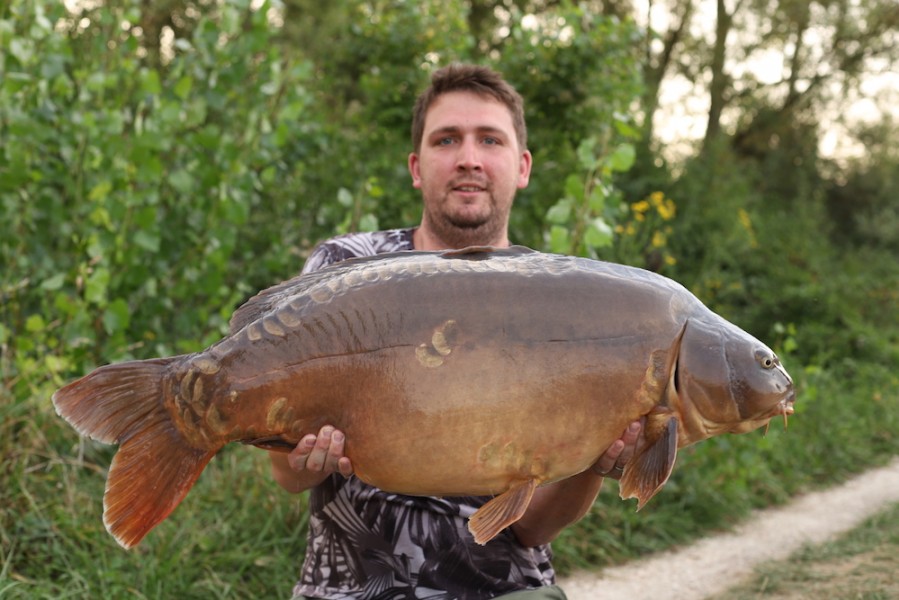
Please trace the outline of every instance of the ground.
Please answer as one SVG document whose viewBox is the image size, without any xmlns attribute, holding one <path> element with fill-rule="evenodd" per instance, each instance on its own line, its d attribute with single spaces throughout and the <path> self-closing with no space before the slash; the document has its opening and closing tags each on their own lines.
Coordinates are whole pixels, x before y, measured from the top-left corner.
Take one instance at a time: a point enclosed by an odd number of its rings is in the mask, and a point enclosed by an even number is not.
<svg viewBox="0 0 899 600">
<path fill-rule="evenodd" d="M 787 506 L 761 511 L 732 532 L 707 538 L 687 547 L 596 573 L 577 573 L 559 582 L 571 600 L 635 600 L 664 598 L 668 600 L 697 600 L 724 592 L 750 576 L 754 567 L 766 561 L 785 560 L 806 544 L 821 544 L 857 527 L 862 521 L 899 501 L 899 457 L 887 466 L 867 472 L 835 488 L 802 496 Z M 841 569 L 846 565 L 836 564 L 830 568 Z"/>
</svg>

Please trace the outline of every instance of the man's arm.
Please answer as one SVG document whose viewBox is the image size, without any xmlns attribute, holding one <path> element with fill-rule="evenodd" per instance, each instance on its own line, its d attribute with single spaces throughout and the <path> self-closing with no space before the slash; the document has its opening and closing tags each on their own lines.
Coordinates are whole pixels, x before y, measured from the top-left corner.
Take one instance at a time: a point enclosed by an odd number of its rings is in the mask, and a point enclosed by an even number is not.
<svg viewBox="0 0 899 600">
<path fill-rule="evenodd" d="M 581 473 L 548 485 L 540 487 L 536 490 L 529 506 L 522 518 L 510 527 L 520 543 L 528 547 L 549 543 L 567 526 L 581 519 L 588 511 L 594 502 L 600 490 L 604 477 L 620 478 L 622 471 L 615 466 L 622 466 L 630 460 L 642 439 L 643 421 L 635 421 L 629 425 L 620 439 L 615 441 L 592 467 Z"/>
</svg>

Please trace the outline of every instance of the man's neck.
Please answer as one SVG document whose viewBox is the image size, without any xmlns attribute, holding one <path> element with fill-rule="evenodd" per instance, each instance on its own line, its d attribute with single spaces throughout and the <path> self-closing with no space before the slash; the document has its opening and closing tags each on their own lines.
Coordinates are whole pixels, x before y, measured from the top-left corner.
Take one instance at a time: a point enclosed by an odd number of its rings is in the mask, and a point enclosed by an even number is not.
<svg viewBox="0 0 899 600">
<path fill-rule="evenodd" d="M 446 242 L 437 236 L 423 224 L 416 228 L 413 234 L 413 245 L 415 250 L 424 251 L 434 251 L 460 249 L 457 245 Z M 490 246 L 500 248 L 505 248 L 511 246 L 507 236 L 503 235 L 500 239 L 477 241 L 479 242 L 467 245 Z"/>
</svg>

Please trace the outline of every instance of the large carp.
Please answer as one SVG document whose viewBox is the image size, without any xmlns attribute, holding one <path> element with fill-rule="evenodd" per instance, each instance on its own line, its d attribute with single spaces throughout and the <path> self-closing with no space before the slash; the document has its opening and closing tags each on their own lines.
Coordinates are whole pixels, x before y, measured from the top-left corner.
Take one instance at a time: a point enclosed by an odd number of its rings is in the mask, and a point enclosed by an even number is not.
<svg viewBox="0 0 899 600">
<path fill-rule="evenodd" d="M 536 486 L 578 474 L 591 466 L 631 421 L 646 416 L 645 445 L 626 467 L 620 483 L 621 498 L 636 497 L 640 507 L 662 487 L 673 467 L 677 449 L 721 433 L 749 431 L 793 410 L 794 385 L 775 354 L 761 342 L 707 309 L 694 295 L 672 280 L 640 269 L 516 248 L 501 250 L 477 248 L 439 253 L 408 252 L 349 261 L 268 288 L 235 311 L 230 335 L 200 353 L 104 366 L 59 390 L 52 398 L 58 412 L 83 435 L 120 446 L 109 471 L 104 501 L 104 524 L 123 547 L 133 547 L 180 503 L 210 459 L 227 443 L 238 441 L 286 451 L 327 423 L 346 432 L 346 452 L 359 478 L 386 491 L 415 495 L 497 495 L 468 521 L 477 542 L 485 543 L 523 515 Z"/>
</svg>

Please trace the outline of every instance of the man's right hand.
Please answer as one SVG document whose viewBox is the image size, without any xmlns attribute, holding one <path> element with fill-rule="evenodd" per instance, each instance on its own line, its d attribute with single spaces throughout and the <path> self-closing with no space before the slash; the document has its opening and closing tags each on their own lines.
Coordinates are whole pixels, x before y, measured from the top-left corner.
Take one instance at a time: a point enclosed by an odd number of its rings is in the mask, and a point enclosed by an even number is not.
<svg viewBox="0 0 899 600">
<path fill-rule="evenodd" d="M 301 439 L 297 445 L 288 455 L 288 461 L 291 468 L 298 472 L 308 471 L 321 473 L 327 475 L 338 472 L 345 477 L 353 475 L 353 468 L 350 459 L 344 455 L 344 447 L 345 437 L 343 432 L 329 425 L 325 425 L 320 430 L 318 435 L 310 434 Z"/>
<path fill-rule="evenodd" d="M 336 472 L 347 478 L 353 474 L 352 461 L 344 455 L 344 447 L 345 437 L 343 432 L 329 425 L 324 425 L 317 434 L 310 434 L 301 439 L 295 448 L 287 455 L 277 452 L 270 452 L 274 479 L 285 489 L 296 494 L 317 485 Z"/>
</svg>

